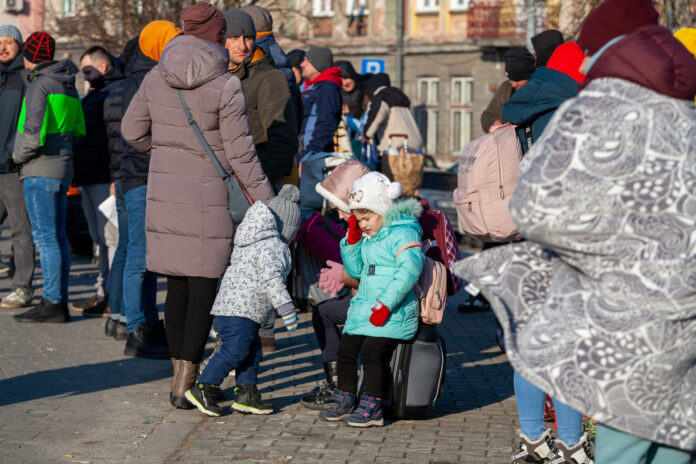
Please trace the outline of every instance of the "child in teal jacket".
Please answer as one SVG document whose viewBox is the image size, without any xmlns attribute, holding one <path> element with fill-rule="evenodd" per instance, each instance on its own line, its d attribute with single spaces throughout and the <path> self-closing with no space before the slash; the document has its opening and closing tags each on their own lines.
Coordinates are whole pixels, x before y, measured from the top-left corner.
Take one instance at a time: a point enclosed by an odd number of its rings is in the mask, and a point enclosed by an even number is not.
<svg viewBox="0 0 696 464">
<path fill-rule="evenodd" d="M 401 185 L 376 172 L 370 172 L 354 182 L 349 205 L 353 214 L 350 218 L 348 235 L 341 242 L 341 252 L 345 270 L 352 277 L 360 280 L 360 288 L 351 301 L 338 352 L 338 387 L 334 392 L 334 402 L 327 411 L 320 413 L 320 418 L 330 422 L 342 420 L 348 425 L 358 427 L 383 426 L 381 404 L 386 366 L 399 341 L 412 339 L 418 329 L 419 313 L 419 302 L 413 290 L 421 273 L 425 258 L 421 248 L 401 248 L 406 244 L 421 240 L 422 231 L 416 217 L 421 213 L 421 205 L 413 199 L 394 203 L 401 193 Z M 359 355 L 364 372 L 364 390 L 359 407 L 355 409 L 357 385 L 357 361 Z"/>
</svg>

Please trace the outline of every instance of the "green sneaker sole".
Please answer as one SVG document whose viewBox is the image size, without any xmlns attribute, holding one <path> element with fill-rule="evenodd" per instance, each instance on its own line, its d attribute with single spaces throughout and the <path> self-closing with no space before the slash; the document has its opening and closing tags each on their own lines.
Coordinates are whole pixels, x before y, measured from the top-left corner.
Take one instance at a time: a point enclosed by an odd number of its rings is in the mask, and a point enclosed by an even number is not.
<svg viewBox="0 0 696 464">
<path fill-rule="evenodd" d="M 265 415 L 271 414 L 275 411 L 272 409 L 264 410 L 260 409 L 234 402 L 232 405 L 232 409 L 242 413 L 250 414 Z"/>
</svg>

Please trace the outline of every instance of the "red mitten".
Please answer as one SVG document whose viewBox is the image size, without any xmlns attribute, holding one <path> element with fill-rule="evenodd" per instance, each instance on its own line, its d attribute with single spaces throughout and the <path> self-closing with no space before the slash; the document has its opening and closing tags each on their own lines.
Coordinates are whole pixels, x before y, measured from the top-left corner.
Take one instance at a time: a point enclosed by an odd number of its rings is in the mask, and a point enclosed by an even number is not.
<svg viewBox="0 0 696 464">
<path fill-rule="evenodd" d="M 349 228 L 346 238 L 348 244 L 353 245 L 357 243 L 361 240 L 362 236 L 362 231 L 358 224 L 358 222 L 355 216 L 351 215 L 348 220 Z"/>
<path fill-rule="evenodd" d="M 379 327 L 383 326 L 386 322 L 390 314 L 390 309 L 378 301 L 372 309 L 372 314 L 370 317 L 370 322 L 375 326 Z"/>
</svg>

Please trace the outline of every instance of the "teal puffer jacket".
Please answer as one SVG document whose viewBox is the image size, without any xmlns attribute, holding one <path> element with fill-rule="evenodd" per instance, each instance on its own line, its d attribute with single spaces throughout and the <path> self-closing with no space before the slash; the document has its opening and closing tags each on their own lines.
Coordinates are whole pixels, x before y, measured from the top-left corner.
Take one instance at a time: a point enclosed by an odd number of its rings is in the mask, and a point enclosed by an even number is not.
<svg viewBox="0 0 696 464">
<path fill-rule="evenodd" d="M 345 270 L 352 277 L 361 280 L 357 294 L 352 298 L 344 330 L 347 334 L 408 340 L 414 336 L 418 328 L 419 314 L 419 302 L 413 290 L 422 271 L 425 258 L 424 254 L 420 248 L 407 248 L 395 258 L 397 251 L 406 243 L 421 240 L 422 230 L 416 218 L 422 212 L 419 202 L 411 199 L 394 204 L 383 217 L 383 226 L 374 237 L 364 236 L 357 244 L 349 245 L 345 238 L 341 241 L 341 252 Z M 378 328 L 369 322 L 372 310 L 378 300 L 390 309 L 391 313 L 385 325 Z"/>
</svg>

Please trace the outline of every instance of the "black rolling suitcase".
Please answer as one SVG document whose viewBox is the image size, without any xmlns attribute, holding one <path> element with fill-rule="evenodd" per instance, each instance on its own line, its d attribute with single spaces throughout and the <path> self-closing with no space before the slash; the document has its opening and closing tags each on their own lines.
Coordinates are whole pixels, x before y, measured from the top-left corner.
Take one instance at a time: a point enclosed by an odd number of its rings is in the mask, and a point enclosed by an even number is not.
<svg viewBox="0 0 696 464">
<path fill-rule="evenodd" d="M 396 419 L 423 419 L 427 418 L 438 397 L 441 395 L 445 380 L 446 360 L 446 346 L 444 340 L 439 334 L 436 326 L 421 325 L 413 340 L 399 344 L 393 353 L 389 368 L 382 403 L 383 413 L 387 418 Z M 359 379 L 359 392 L 362 386 L 363 373 L 361 368 Z"/>
</svg>

